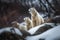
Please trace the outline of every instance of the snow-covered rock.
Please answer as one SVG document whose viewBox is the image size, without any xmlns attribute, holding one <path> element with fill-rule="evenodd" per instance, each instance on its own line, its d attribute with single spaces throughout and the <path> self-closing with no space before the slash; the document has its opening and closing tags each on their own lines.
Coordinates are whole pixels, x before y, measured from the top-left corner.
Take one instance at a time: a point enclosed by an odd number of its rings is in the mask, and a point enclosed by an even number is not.
<svg viewBox="0 0 60 40">
<path fill-rule="evenodd" d="M 0 29 L 0 35 L 5 32 L 9 32 L 15 34 L 16 34 L 22 37 L 30 36 L 31 34 L 24 30 L 20 30 L 16 28 L 12 27 L 8 27 Z"/>
<path fill-rule="evenodd" d="M 45 23 L 41 25 L 40 25 L 30 29 L 30 30 L 27 31 L 31 34 L 34 34 L 38 29 L 46 25 L 52 25 L 50 26 L 54 27 L 54 23 Z"/>
<path fill-rule="evenodd" d="M 27 35 L 26 40 L 37 40 L 41 39 L 48 40 L 53 40 L 60 37 L 60 25 L 57 26 L 41 34 L 34 36 L 28 36 Z"/>
</svg>

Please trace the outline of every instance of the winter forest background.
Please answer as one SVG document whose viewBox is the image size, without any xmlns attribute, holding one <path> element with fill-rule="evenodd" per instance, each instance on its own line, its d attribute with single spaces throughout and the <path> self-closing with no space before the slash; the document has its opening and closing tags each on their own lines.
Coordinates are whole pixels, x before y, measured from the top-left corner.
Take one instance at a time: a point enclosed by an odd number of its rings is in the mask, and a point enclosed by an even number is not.
<svg viewBox="0 0 60 40">
<path fill-rule="evenodd" d="M 47 17 L 52 17 L 56 15 L 60 15 L 60 0 L 0 0 L 0 27 L 3 26 L 3 27 L 10 26 L 11 26 L 11 22 L 13 21 L 17 21 L 21 23 L 22 22 L 24 17 L 26 16 L 30 16 L 29 12 L 28 14 L 28 9 L 31 7 L 35 7 L 38 11 L 39 12 L 45 15 L 46 13 Z"/>
</svg>

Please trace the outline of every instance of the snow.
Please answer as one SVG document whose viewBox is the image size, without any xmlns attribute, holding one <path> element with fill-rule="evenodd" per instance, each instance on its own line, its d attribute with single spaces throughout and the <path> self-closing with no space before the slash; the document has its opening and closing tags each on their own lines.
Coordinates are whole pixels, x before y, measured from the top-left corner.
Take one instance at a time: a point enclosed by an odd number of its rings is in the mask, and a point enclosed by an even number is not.
<svg viewBox="0 0 60 40">
<path fill-rule="evenodd" d="M 50 4 L 52 1 L 53 0 L 49 0 Z"/>
<path fill-rule="evenodd" d="M 58 37 L 60 37 L 60 25 L 58 26 L 57 26 L 41 34 L 34 36 L 28 36 L 24 39 L 29 40 L 36 40 L 43 39 L 48 40 L 52 40 Z"/>
<path fill-rule="evenodd" d="M 39 28 L 47 24 L 48 25 L 52 25 L 50 26 L 54 27 L 54 23 L 44 23 L 44 24 L 34 27 L 27 31 L 31 34 L 34 34 Z"/>
<path fill-rule="evenodd" d="M 39 12 L 42 17 L 46 16 L 46 14 L 44 14 L 40 12 Z"/>
<path fill-rule="evenodd" d="M 24 22 L 20 23 L 20 25 L 27 25 L 25 24 L 27 23 Z"/>
<path fill-rule="evenodd" d="M 4 32 L 11 32 L 11 29 L 14 27 L 8 27 L 6 28 L 0 29 L 0 34 Z M 14 31 L 11 33 L 15 33 L 21 36 L 24 35 L 16 28 L 14 28 L 15 32 Z"/>
</svg>

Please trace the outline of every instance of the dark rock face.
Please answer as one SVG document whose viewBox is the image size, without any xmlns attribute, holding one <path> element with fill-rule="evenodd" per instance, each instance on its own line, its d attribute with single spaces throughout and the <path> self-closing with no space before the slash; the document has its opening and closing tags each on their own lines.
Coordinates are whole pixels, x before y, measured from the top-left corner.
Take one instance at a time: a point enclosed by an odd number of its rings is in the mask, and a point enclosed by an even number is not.
<svg viewBox="0 0 60 40">
<path fill-rule="evenodd" d="M 24 30 L 19 30 L 22 32 L 23 36 L 23 38 L 28 37 L 26 36 L 31 36 L 31 34 Z"/>
<path fill-rule="evenodd" d="M 0 35 L 0 40 L 24 40 L 24 38 L 16 34 L 14 34 L 9 32 L 5 32 L 1 34 Z"/>
<path fill-rule="evenodd" d="M 44 38 L 40 38 L 42 39 L 38 39 L 41 40 L 46 40 Z"/>
<path fill-rule="evenodd" d="M 45 22 L 50 23 L 55 23 L 56 26 L 58 22 L 59 25 L 60 23 L 60 15 L 56 15 L 58 16 L 55 16 L 51 18 L 47 19 L 47 21 Z"/>
<path fill-rule="evenodd" d="M 56 16 L 51 19 L 51 22 L 54 23 L 55 23 L 56 27 L 58 22 L 60 25 L 60 15 L 58 16 Z"/>
<path fill-rule="evenodd" d="M 52 18 L 52 22 L 59 23 L 60 23 L 60 15 L 59 15 L 57 16 L 56 16 Z"/>
</svg>

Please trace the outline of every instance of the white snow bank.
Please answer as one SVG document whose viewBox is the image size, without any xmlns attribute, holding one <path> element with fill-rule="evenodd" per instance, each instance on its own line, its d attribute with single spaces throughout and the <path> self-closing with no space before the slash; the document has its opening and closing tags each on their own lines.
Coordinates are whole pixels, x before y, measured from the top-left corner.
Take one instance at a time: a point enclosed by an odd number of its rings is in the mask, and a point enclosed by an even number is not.
<svg viewBox="0 0 60 40">
<path fill-rule="evenodd" d="M 7 27 L 7 28 L 0 29 L 0 35 L 2 32 L 11 32 L 11 30 L 13 27 Z M 14 31 L 12 33 L 15 33 L 21 36 L 24 35 L 17 28 L 14 28 Z M 15 32 L 14 32 L 15 31 Z"/>
<path fill-rule="evenodd" d="M 43 39 L 48 40 L 52 40 L 57 37 L 60 37 L 60 25 L 58 26 L 57 26 L 41 34 L 34 36 L 30 36 L 26 37 L 26 40 L 36 40 Z"/>
<path fill-rule="evenodd" d="M 44 23 L 44 24 L 34 27 L 27 31 L 31 34 L 34 34 L 39 28 L 47 24 L 48 25 L 52 25 L 50 26 L 54 27 L 54 23 Z"/>
</svg>

